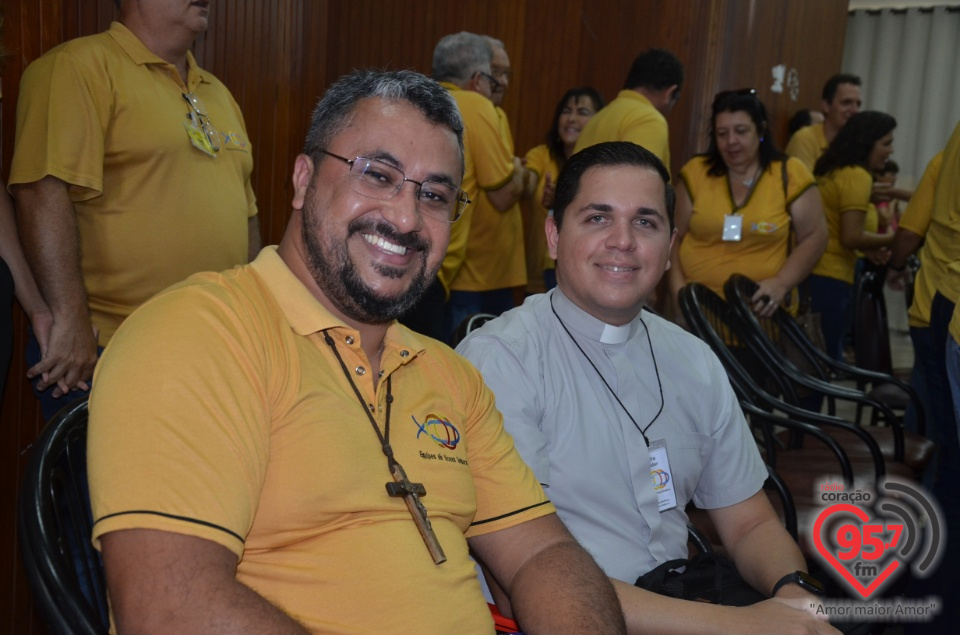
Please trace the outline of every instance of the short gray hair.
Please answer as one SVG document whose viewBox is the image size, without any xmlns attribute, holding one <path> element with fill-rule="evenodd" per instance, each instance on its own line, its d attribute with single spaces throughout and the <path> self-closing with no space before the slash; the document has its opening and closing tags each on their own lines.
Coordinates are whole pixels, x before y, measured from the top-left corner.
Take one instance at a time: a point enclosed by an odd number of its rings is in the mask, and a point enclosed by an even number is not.
<svg viewBox="0 0 960 635">
<path fill-rule="evenodd" d="M 484 37 L 493 49 L 497 49 L 497 48 L 501 49 L 506 50 L 504 43 L 500 40 L 488 35 L 484 35 Z"/>
<path fill-rule="evenodd" d="M 470 32 L 463 31 L 459 33 L 444 36 L 437 44 L 434 50 L 432 65 L 432 77 L 438 81 L 445 81 L 462 86 L 477 72 L 489 73 L 493 54 L 491 45 L 484 37 Z"/>
<path fill-rule="evenodd" d="M 447 128 L 455 133 L 459 145 L 462 170 L 463 166 L 463 121 L 456 103 L 451 94 L 435 81 L 421 74 L 409 70 L 389 71 L 366 69 L 354 71 L 342 77 L 329 88 L 319 102 L 313 113 L 303 152 L 317 163 L 323 158 L 322 151 L 327 148 L 335 137 L 347 127 L 358 104 L 365 99 L 377 97 L 390 102 L 405 101 L 419 110 L 429 122 Z"/>
</svg>

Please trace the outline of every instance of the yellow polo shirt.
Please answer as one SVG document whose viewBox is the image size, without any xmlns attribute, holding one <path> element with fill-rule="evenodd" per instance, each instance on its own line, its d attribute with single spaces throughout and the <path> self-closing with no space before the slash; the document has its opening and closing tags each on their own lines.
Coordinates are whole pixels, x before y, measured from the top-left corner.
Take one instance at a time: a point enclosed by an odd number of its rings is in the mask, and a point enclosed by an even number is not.
<svg viewBox="0 0 960 635">
<path fill-rule="evenodd" d="M 598 112 L 583 129 L 575 147 L 575 152 L 599 143 L 614 141 L 627 141 L 635 143 L 649 150 L 659 157 L 670 172 L 670 154 L 668 125 L 666 119 L 645 96 L 634 90 L 624 89 L 619 92 L 616 98 Z"/>
<path fill-rule="evenodd" d="M 856 259 L 856 251 L 843 246 L 840 241 L 841 217 L 844 213 L 859 212 L 866 215 L 872 189 L 872 177 L 864 168 L 857 166 L 847 166 L 833 171 L 825 176 L 816 178 L 822 199 L 828 230 L 828 243 L 825 251 L 812 271 L 813 274 L 830 277 L 853 285 Z"/>
<path fill-rule="evenodd" d="M 504 141 L 500 118 L 492 102 L 482 95 L 473 91 L 466 91 L 451 83 L 441 82 L 457 102 L 464 121 L 464 153 L 466 170 L 462 187 L 472 201 L 462 217 L 452 226 L 450 242 L 438 277 L 448 293 L 452 287 L 455 279 L 459 276 L 468 255 L 468 243 L 475 245 L 470 236 L 473 230 L 473 216 L 481 215 L 481 226 L 491 207 L 482 191 L 498 189 L 508 182 L 513 172 L 513 153 Z M 470 272 L 464 280 L 471 279 L 476 273 Z"/>
<path fill-rule="evenodd" d="M 95 544 L 107 532 L 142 527 L 194 536 L 220 544 L 238 556 L 237 578 L 315 633 L 493 633 L 493 627 L 465 538 L 501 530 L 555 511 L 530 469 L 523 463 L 477 370 L 443 344 L 392 323 L 385 336 L 380 379 L 376 385 L 358 333 L 330 314 L 287 267 L 273 247 L 266 247 L 252 264 L 225 272 L 199 274 L 154 298 L 122 325 L 97 367 L 90 405 L 89 468 Z M 393 481 L 364 403 L 382 432 L 390 418 L 389 442 L 411 481 L 425 484 L 424 506 L 448 560 L 439 566 L 433 562 L 402 499 L 388 496 L 384 484 Z M 363 402 L 359 401 L 325 335 L 333 341 Z"/>
<path fill-rule="evenodd" d="M 539 145 L 529 150 L 525 157 L 525 166 L 537 175 L 538 181 L 533 196 L 525 202 L 529 215 L 525 240 L 528 280 L 528 291 L 535 293 L 545 292 L 542 274 L 544 270 L 555 268 L 555 261 L 549 257 L 546 244 L 545 223 L 549 211 L 541 203 L 546 181 L 546 175 L 550 175 L 551 180 L 555 185 L 560 169 L 546 145 Z"/>
<path fill-rule="evenodd" d="M 209 72 L 199 68 L 188 52 L 188 77 L 185 85 L 175 67 L 154 54 L 126 27 L 115 21 L 105 33 L 72 40 L 56 47 L 31 64 L 23 75 L 17 111 L 17 131 L 9 184 L 33 183 L 51 175 L 68 183 L 78 223 L 82 269 L 92 320 L 100 330 L 99 344 L 105 345 L 121 322 L 138 306 L 166 287 L 200 271 L 225 269 L 248 261 L 248 218 L 258 213 L 250 178 L 254 161 L 240 109 L 225 86 Z M 185 123 L 192 110 L 184 96 L 188 91 L 199 97 L 220 137 L 221 151 L 213 158 L 192 145 Z"/>
<path fill-rule="evenodd" d="M 927 235 L 933 215 L 936 190 L 944 155 L 942 150 L 930 160 L 899 222 L 899 226 L 923 238 Z M 928 327 L 930 319 L 930 306 L 935 293 L 939 276 L 932 270 L 917 276 L 914 283 L 914 293 L 922 298 L 921 302 L 914 301 L 909 310 L 909 325 L 918 328 Z M 924 244 L 917 253 L 921 263 L 925 260 L 943 261 L 947 256 L 941 251 L 939 242 L 935 241 L 932 245 Z M 930 249 L 938 250 L 938 254 L 923 254 Z"/>
<path fill-rule="evenodd" d="M 786 147 L 785 153 L 802 161 L 812 173 L 816 162 L 830 145 L 825 136 L 823 122 L 802 128 L 793 134 Z"/>
<path fill-rule="evenodd" d="M 731 197 L 728 177 L 715 177 L 708 174 L 708 165 L 704 156 L 698 156 L 687 163 L 679 174 L 692 200 L 692 212 L 687 233 L 679 247 L 680 264 L 686 279 L 702 283 L 718 294 L 723 295 L 723 285 L 733 273 L 740 273 L 758 281 L 774 277 L 780 270 L 788 257 L 791 219 L 789 207 L 802 193 L 815 185 L 813 177 L 800 161 L 788 158 L 786 197 L 784 191 L 781 161 L 774 161 L 764 170 L 743 206 L 736 208 Z M 722 241 L 724 218 L 728 213 L 742 216 L 742 241 Z"/>
</svg>

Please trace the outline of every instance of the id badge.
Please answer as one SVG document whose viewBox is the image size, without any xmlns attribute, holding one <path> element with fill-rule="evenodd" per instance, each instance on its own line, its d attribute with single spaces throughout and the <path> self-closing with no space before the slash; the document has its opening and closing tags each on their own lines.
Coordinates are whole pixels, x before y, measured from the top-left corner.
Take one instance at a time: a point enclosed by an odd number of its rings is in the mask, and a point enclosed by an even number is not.
<svg viewBox="0 0 960 635">
<path fill-rule="evenodd" d="M 722 235 L 722 241 L 740 241 L 742 238 L 742 233 L 743 217 L 738 214 L 724 215 L 724 221 Z"/>
<path fill-rule="evenodd" d="M 213 147 L 205 132 L 191 121 L 184 121 L 183 124 L 186 129 L 192 145 L 209 156 L 216 157 Z"/>
<path fill-rule="evenodd" d="M 667 451 L 665 440 L 661 439 L 651 443 L 648 448 L 650 463 L 650 472 L 653 486 L 658 498 L 658 511 L 662 513 L 677 506 L 677 501 Z"/>
</svg>

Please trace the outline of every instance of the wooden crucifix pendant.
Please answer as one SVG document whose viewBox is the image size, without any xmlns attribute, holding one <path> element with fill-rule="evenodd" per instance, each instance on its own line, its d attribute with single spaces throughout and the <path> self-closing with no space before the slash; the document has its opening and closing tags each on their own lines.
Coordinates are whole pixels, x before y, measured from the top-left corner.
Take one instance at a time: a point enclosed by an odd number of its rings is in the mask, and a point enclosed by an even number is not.
<svg viewBox="0 0 960 635">
<path fill-rule="evenodd" d="M 390 497 L 403 497 L 410 513 L 428 550 L 434 561 L 438 565 L 446 561 L 446 557 L 434 532 L 426 510 L 419 497 L 427 495 L 423 484 L 410 482 L 402 467 L 397 461 L 390 460 L 390 469 L 395 481 L 386 483 L 386 489 Z"/>
</svg>

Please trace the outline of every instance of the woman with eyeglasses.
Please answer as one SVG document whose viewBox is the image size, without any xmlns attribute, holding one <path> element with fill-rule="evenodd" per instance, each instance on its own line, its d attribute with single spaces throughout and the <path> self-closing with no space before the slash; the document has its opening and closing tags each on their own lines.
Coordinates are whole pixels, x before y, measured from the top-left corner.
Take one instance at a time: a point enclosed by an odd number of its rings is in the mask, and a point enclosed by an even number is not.
<svg viewBox="0 0 960 635">
<path fill-rule="evenodd" d="M 524 161 L 534 178 L 528 180 L 525 187 L 522 204 L 525 220 L 525 242 L 528 278 L 527 291 L 531 293 L 543 292 L 556 286 L 554 262 L 547 254 L 544 226 L 547 216 L 553 205 L 554 188 L 559 171 L 571 154 L 585 124 L 604 106 L 604 100 L 595 89 L 588 87 L 568 89 L 557 105 L 551 126 L 546 137 L 547 143 L 536 146 L 527 153 Z"/>
<path fill-rule="evenodd" d="M 806 278 L 821 255 L 826 244 L 827 234 L 820 198 L 809 170 L 799 160 L 787 157 L 776 149 L 770 136 L 766 110 L 753 89 L 719 92 L 713 103 L 709 129 L 709 146 L 707 152 L 692 159 L 682 168 L 677 189 L 676 224 L 677 232 L 668 279 L 672 300 L 676 302 L 678 291 L 689 281 L 697 281 L 723 296 L 722 286 L 734 272 L 745 275 L 758 282 L 759 288 L 752 298 L 754 311 L 763 316 L 770 316 L 780 304 L 791 304 L 793 289 Z"/>
<path fill-rule="evenodd" d="M 822 321 L 826 352 L 838 359 L 842 359 L 842 340 L 849 321 L 845 317 L 850 305 L 858 250 L 863 251 L 866 258 L 877 265 L 883 265 L 889 257 L 888 246 L 893 242 L 893 232 L 881 234 L 865 228 L 873 185 L 873 172 L 881 169 L 893 151 L 892 143 L 896 120 L 891 116 L 882 112 L 864 111 L 852 116 L 817 162 L 814 171 L 822 198 L 829 231 L 829 239 L 826 250 L 808 278 L 812 311 L 836 316 L 836 319 Z"/>
</svg>

